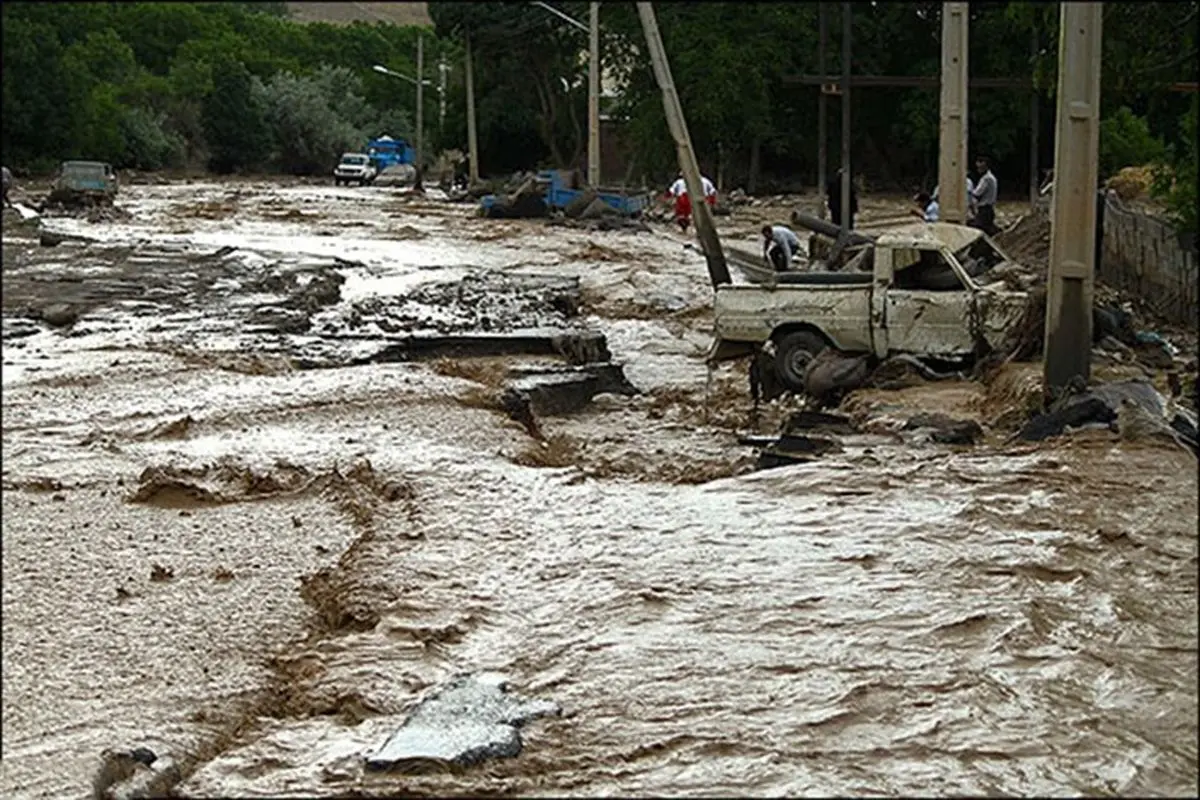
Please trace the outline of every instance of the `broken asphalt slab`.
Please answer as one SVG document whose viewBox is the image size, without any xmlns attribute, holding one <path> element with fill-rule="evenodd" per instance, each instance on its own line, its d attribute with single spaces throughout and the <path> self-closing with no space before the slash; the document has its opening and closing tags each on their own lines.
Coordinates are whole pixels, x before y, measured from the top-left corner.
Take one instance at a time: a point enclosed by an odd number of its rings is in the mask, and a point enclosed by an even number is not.
<svg viewBox="0 0 1200 800">
<path fill-rule="evenodd" d="M 485 673 L 460 677 L 419 704 L 396 731 L 375 751 L 366 756 L 367 770 L 413 772 L 430 763 L 469 766 L 491 758 L 509 758 L 518 756 L 523 748 L 520 729 L 527 721 L 547 716 L 561 716 L 562 708 L 552 701 L 529 699 L 510 693 L 506 681 L 499 675 Z"/>
</svg>

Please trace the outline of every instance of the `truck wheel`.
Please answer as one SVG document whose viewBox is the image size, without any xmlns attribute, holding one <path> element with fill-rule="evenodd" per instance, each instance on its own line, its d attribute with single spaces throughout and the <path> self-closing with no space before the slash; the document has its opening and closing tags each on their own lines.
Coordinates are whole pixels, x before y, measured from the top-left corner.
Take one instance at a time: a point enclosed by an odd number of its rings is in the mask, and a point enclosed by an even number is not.
<svg viewBox="0 0 1200 800">
<path fill-rule="evenodd" d="M 335 186 L 341 186 L 343 181 L 339 178 L 335 178 Z"/>
<path fill-rule="evenodd" d="M 789 390 L 795 393 L 805 392 L 805 373 L 809 364 L 815 356 L 827 347 L 825 340 L 819 335 L 811 331 L 797 331 L 783 336 L 776 345 L 775 368 L 781 383 Z"/>
</svg>

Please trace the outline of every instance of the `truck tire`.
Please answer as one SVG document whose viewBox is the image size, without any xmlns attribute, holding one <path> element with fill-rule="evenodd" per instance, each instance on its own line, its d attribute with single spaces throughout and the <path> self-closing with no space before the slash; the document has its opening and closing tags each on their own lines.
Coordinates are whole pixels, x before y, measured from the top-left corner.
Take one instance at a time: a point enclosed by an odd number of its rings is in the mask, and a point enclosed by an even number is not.
<svg viewBox="0 0 1200 800">
<path fill-rule="evenodd" d="M 776 345 L 775 368 L 780 381 L 792 393 L 801 393 L 805 391 L 805 376 L 809 363 L 823 350 L 828 346 L 826 341 L 815 332 L 805 330 L 792 332 L 780 338 Z"/>
<path fill-rule="evenodd" d="M 340 178 L 335 178 L 335 186 L 341 186 L 343 182 Z"/>
</svg>

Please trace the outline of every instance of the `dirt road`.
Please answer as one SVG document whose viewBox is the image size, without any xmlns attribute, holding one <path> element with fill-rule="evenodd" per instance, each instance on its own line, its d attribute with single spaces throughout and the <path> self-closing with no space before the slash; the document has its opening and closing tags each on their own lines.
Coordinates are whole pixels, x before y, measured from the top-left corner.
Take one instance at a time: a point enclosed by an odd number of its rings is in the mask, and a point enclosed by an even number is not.
<svg viewBox="0 0 1200 800">
<path fill-rule="evenodd" d="M 999 430 L 975 450 L 901 441 L 884 426 L 841 440 L 841 450 L 811 464 L 757 472 L 737 432 L 774 432 L 787 405 L 753 416 L 741 368 L 704 369 L 711 303 L 703 259 L 672 233 L 602 233 L 469 217 L 469 209 L 384 190 L 237 182 L 127 186 L 120 201 L 127 219 L 45 221 L 52 230 L 85 238 L 42 249 L 29 230 L 4 233 L 3 792 L 6 797 L 86 796 L 102 749 L 144 744 L 182 763 L 181 796 L 502 793 L 529 795 L 663 794 L 1195 794 L 1197 766 L 1197 474 L 1191 454 L 1094 431 L 1039 446 L 1006 446 Z M 462 770 L 403 776 L 364 773 L 360 764 L 425 692 L 458 673 L 499 670 L 523 693 L 559 701 L 564 716 L 529 724 L 522 756 Z M 540 418 L 537 438 L 492 402 L 507 370 L 561 361 L 548 355 L 394 361 L 387 344 L 416 333 L 547 331 L 599 331 L 639 395 L 601 394 L 580 413 Z M 1007 398 L 995 388 L 941 384 L 857 398 L 879 418 L 909 409 L 950 411 L 988 423 Z M 724 222 L 726 236 L 750 243 L 765 212 L 755 208 Z M 29 319 L 67 302 L 79 319 L 60 329 Z"/>
</svg>

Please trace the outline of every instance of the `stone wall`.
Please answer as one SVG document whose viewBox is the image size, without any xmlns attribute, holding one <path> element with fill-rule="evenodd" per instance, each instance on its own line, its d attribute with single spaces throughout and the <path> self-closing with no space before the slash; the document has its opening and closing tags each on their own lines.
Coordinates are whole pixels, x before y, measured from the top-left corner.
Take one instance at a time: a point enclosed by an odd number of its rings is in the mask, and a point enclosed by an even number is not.
<svg viewBox="0 0 1200 800">
<path fill-rule="evenodd" d="M 1103 256 L 1100 273 L 1104 282 L 1138 297 L 1165 319 L 1193 327 L 1198 323 L 1198 261 L 1194 247 L 1186 249 L 1181 245 L 1180 237 L 1170 224 L 1158 218 L 1129 208 L 1117 198 L 1110 196 L 1107 201 L 1104 217 Z"/>
</svg>

